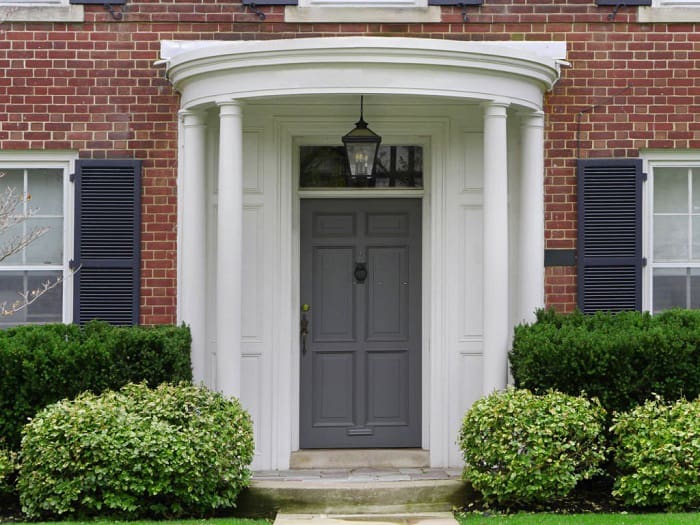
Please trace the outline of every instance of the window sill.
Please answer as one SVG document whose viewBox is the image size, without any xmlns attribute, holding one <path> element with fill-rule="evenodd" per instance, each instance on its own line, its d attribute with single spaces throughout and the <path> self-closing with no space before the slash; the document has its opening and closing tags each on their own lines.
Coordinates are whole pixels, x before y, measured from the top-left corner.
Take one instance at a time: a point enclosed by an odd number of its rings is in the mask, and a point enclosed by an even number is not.
<svg viewBox="0 0 700 525">
<path fill-rule="evenodd" d="M 422 8 L 392 8 L 340 7 L 307 7 L 285 6 L 285 22 L 300 23 L 331 22 L 401 23 L 433 23 L 441 21 L 441 9 L 437 6 Z"/>
<path fill-rule="evenodd" d="M 82 5 L 49 6 L 43 5 L 26 6 L 12 5 L 0 6 L 0 22 L 84 22 L 84 10 Z"/>
<path fill-rule="evenodd" d="M 639 7 L 638 14 L 638 22 L 643 23 L 681 23 L 700 22 L 700 7 L 691 7 L 675 6 L 673 7 Z"/>
</svg>

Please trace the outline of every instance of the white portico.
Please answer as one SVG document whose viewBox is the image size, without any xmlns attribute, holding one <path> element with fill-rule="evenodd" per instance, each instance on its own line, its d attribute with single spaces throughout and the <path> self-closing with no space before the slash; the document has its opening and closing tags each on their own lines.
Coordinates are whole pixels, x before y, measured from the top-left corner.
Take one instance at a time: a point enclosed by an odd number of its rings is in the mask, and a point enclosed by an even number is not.
<svg viewBox="0 0 700 525">
<path fill-rule="evenodd" d="M 455 442 L 462 413 L 478 396 L 506 386 L 508 346 L 513 327 L 543 305 L 544 275 L 543 151 L 544 147 L 543 95 L 558 79 L 558 63 L 565 58 L 565 43 L 511 42 L 482 43 L 402 38 L 350 37 L 242 42 L 162 42 L 168 77 L 182 96 L 179 153 L 179 320 L 190 325 L 193 337 L 194 378 L 242 400 L 256 421 L 256 469 L 287 469 L 291 452 L 299 449 L 300 298 L 300 202 L 304 199 L 338 199 L 410 198 L 422 201 L 421 447 L 428 450 L 433 467 L 460 464 Z M 420 189 L 350 188 L 313 190 L 298 187 L 299 146 L 337 144 L 356 119 L 359 96 L 365 95 L 365 117 L 388 144 L 420 144 L 424 152 L 424 185 Z"/>
</svg>

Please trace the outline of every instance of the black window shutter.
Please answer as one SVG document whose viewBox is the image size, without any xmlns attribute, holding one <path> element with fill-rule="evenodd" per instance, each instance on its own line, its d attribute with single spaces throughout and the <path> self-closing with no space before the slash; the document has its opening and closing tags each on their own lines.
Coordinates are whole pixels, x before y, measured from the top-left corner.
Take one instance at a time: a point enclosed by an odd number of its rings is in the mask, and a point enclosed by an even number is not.
<svg viewBox="0 0 700 525">
<path fill-rule="evenodd" d="M 139 320 L 140 289 L 141 160 L 80 160 L 76 162 L 75 187 L 76 204 L 75 235 L 75 264 L 81 267 L 74 277 L 74 322 L 82 324 L 93 319 L 101 319 L 116 325 L 137 325 Z"/>
<path fill-rule="evenodd" d="M 642 242 L 641 227 L 642 165 L 641 159 L 589 159 L 578 161 L 578 307 L 585 313 L 601 311 L 641 310 Z"/>
</svg>

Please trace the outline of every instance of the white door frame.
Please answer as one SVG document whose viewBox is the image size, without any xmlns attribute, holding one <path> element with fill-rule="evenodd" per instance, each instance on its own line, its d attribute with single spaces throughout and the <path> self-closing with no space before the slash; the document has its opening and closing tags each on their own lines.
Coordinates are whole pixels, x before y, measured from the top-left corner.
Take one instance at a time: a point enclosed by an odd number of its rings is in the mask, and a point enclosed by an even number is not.
<svg viewBox="0 0 700 525">
<path fill-rule="evenodd" d="M 278 275 L 290 277 L 280 294 L 279 309 L 274 313 L 279 325 L 276 341 L 280 359 L 274 360 L 277 370 L 272 373 L 278 387 L 273 418 L 276 424 L 275 434 L 278 440 L 276 447 L 278 468 L 286 468 L 291 452 L 299 449 L 299 381 L 300 377 L 298 329 L 300 318 L 300 251 L 300 199 L 312 197 L 318 198 L 422 198 L 422 408 L 422 447 L 430 450 L 430 463 L 436 465 L 446 465 L 448 460 L 447 434 L 448 430 L 447 397 L 447 357 L 445 349 L 444 310 L 445 298 L 443 280 L 445 258 L 443 230 L 445 208 L 443 191 L 448 150 L 448 118 L 414 118 L 372 119 L 372 127 L 383 136 L 385 143 L 409 143 L 422 145 L 424 149 L 424 190 L 298 190 L 298 147 L 302 144 L 318 144 L 331 143 L 327 137 L 339 137 L 347 131 L 340 119 L 298 118 L 279 118 L 275 125 L 279 157 L 280 228 Z M 406 135 L 407 130 L 420 130 L 420 135 Z"/>
</svg>

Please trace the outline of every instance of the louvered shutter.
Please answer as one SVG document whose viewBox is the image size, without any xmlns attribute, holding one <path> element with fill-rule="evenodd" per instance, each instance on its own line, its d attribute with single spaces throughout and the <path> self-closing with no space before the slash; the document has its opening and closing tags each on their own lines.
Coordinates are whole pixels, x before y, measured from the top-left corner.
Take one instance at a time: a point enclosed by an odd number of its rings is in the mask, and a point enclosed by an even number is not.
<svg viewBox="0 0 700 525">
<path fill-rule="evenodd" d="M 136 325 L 139 320 L 140 286 L 140 224 L 141 162 L 134 160 L 81 160 L 76 162 L 75 186 L 76 202 L 75 241 L 75 264 L 81 267 L 74 277 L 74 322 L 81 324 L 93 319 L 101 319 L 117 325 Z"/>
<path fill-rule="evenodd" d="M 587 313 L 605 311 L 641 310 L 641 279 L 642 267 L 641 210 L 642 165 L 640 159 L 592 159 L 578 161 L 578 304 L 581 311 Z"/>
</svg>

